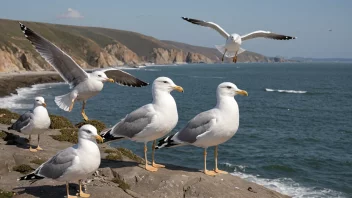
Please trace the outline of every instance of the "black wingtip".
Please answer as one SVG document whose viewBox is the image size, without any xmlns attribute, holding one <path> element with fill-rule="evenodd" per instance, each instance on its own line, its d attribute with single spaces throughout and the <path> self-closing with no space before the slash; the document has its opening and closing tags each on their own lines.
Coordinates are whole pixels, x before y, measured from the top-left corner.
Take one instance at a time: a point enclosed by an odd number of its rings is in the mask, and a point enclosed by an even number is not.
<svg viewBox="0 0 352 198">
<path fill-rule="evenodd" d="M 107 128 L 109 129 L 104 129 L 100 134 L 104 141 L 104 143 L 110 141 L 114 140 L 123 139 L 123 137 L 116 137 L 112 135 L 111 135 L 110 131 L 111 133 L 112 128 Z"/>
<path fill-rule="evenodd" d="M 20 22 L 18 22 L 20 26 L 21 30 L 25 30 L 25 25 L 24 25 Z"/>
<path fill-rule="evenodd" d="M 26 175 L 19 178 L 18 181 L 25 180 L 37 180 L 44 179 L 44 177 L 34 174 L 36 173 L 33 173 Z"/>
</svg>

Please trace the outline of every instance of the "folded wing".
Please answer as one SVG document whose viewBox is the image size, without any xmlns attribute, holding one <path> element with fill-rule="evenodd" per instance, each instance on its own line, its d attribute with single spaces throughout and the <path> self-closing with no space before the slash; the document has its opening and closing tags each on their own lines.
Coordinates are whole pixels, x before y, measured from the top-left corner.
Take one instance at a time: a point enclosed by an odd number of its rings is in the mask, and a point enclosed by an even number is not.
<svg viewBox="0 0 352 198">
<path fill-rule="evenodd" d="M 197 138 L 203 134 L 210 131 L 214 125 L 215 125 L 217 120 L 213 113 L 211 112 L 214 110 L 208 110 L 210 111 L 203 112 L 199 114 L 187 123 L 187 125 L 175 135 L 175 138 L 179 141 L 183 142 L 184 143 L 191 143 L 189 144 L 196 142 Z"/>
</svg>

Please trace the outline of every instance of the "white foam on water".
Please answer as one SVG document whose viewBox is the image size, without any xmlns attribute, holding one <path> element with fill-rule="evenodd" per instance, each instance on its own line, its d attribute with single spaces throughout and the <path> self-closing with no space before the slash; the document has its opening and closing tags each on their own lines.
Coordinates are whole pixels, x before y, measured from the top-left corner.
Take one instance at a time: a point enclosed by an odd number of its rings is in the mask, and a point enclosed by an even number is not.
<svg viewBox="0 0 352 198">
<path fill-rule="evenodd" d="M 46 83 L 42 84 L 37 84 L 30 87 L 18 88 L 17 90 L 16 88 L 17 94 L 12 94 L 9 96 L 4 97 L 0 98 L 0 108 L 11 109 L 28 109 L 32 108 L 33 104 L 23 104 L 22 102 L 18 102 L 25 99 L 37 97 L 36 96 L 37 91 L 45 89 L 50 88 L 57 85 L 64 84 L 62 83 Z"/>
<path fill-rule="evenodd" d="M 307 93 L 307 91 L 295 90 L 285 90 L 275 89 L 265 88 L 265 91 L 269 92 L 273 92 L 286 93 L 293 93 L 302 94 Z"/>
<path fill-rule="evenodd" d="M 223 163 L 228 167 L 232 167 L 235 169 L 232 175 L 237 176 L 248 181 L 258 184 L 270 189 L 295 198 L 308 198 L 337 197 L 341 198 L 345 197 L 343 193 L 335 191 L 330 189 L 324 188 L 325 189 L 320 189 L 313 187 L 306 187 L 294 181 L 290 178 L 283 178 L 271 179 L 261 178 L 260 175 L 255 175 L 243 173 L 247 166 L 239 165 L 233 165 L 229 163 Z"/>
</svg>

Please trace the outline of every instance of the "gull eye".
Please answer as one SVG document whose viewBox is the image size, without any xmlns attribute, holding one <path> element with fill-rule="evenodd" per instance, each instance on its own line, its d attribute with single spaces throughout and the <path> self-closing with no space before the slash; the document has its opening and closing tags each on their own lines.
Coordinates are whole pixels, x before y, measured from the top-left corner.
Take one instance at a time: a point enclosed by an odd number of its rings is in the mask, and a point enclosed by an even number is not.
<svg viewBox="0 0 352 198">
<path fill-rule="evenodd" d="M 92 132 L 88 130 L 84 130 L 89 134 L 93 133 Z"/>
<path fill-rule="evenodd" d="M 35 101 L 39 102 L 39 100 L 37 100 Z"/>
<path fill-rule="evenodd" d="M 231 86 L 227 86 L 228 89 L 231 89 Z"/>
<path fill-rule="evenodd" d="M 163 81 L 163 83 L 169 83 L 167 81 Z"/>
<path fill-rule="evenodd" d="M 98 77 L 103 77 L 100 75 L 98 75 Z"/>
</svg>

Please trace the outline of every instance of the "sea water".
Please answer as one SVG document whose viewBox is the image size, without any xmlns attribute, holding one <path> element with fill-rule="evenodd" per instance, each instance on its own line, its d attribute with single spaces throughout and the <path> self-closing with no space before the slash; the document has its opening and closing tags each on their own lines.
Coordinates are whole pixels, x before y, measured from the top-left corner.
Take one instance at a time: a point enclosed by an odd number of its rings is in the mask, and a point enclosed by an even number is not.
<svg viewBox="0 0 352 198">
<path fill-rule="evenodd" d="M 161 66 L 146 67 L 128 71 L 139 78 L 150 83 L 159 76 L 166 76 L 172 78 L 177 85 L 184 87 L 185 93 L 172 92 L 178 106 L 179 122 L 172 133 L 180 129 L 192 118 L 197 114 L 213 107 L 216 103 L 215 91 L 218 84 L 227 81 L 235 83 L 239 88 L 248 91 L 249 97 L 236 96 L 240 111 L 240 126 L 235 136 L 227 142 L 219 146 L 219 160 L 220 168 L 240 177 L 294 197 L 352 197 L 352 64 L 344 63 L 300 63 L 250 64 L 239 63 L 233 64 Z M 140 88 L 124 87 L 107 83 L 101 93 L 87 102 L 86 112 L 90 119 L 98 119 L 112 126 L 130 112 L 139 107 L 152 101 L 151 86 Z M 46 99 L 50 113 L 66 116 L 74 122 L 78 122 L 82 119 L 80 114 L 81 104 L 77 103 L 71 113 L 64 112 L 57 107 L 54 102 L 54 97 L 69 92 L 69 86 L 63 83 L 53 84 L 36 85 L 31 88 L 22 88 L 18 90 L 19 94 L 0 99 L 0 107 L 9 109 L 22 113 L 31 108 L 34 96 L 41 95 Z M 157 150 L 155 159 L 160 163 L 167 163 L 201 169 L 203 165 L 203 152 L 201 148 L 188 146 L 176 148 Z M 124 140 L 111 144 L 116 147 L 122 146 L 131 149 L 139 155 L 143 154 L 143 144 Z M 214 163 L 213 156 L 213 148 L 208 148 L 208 167 L 212 168 Z"/>
</svg>

